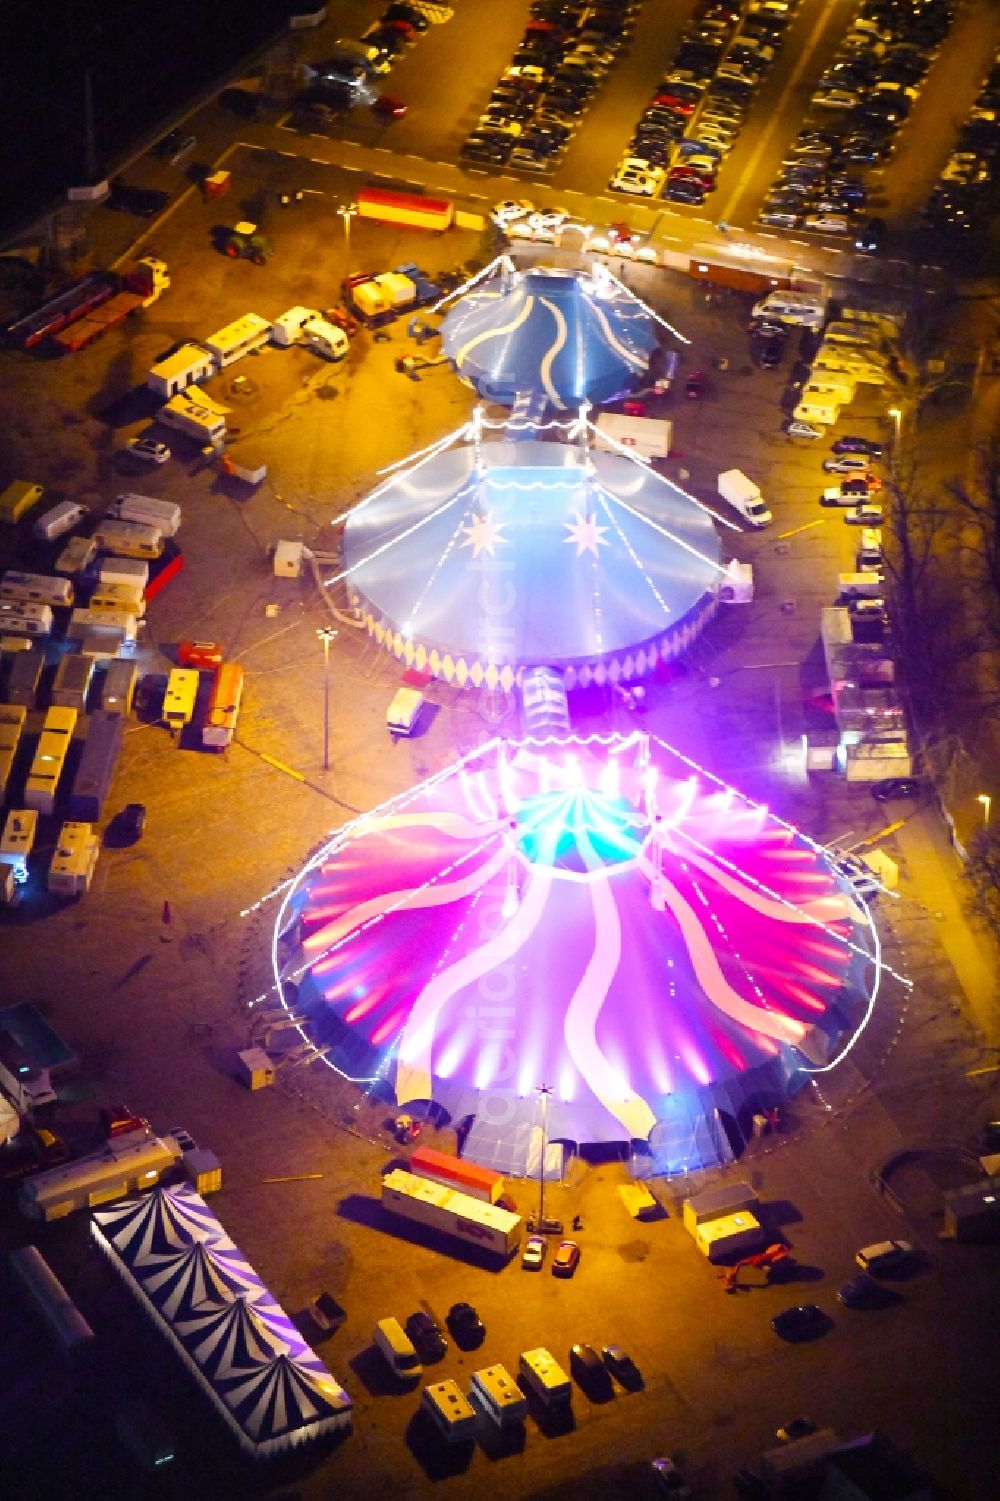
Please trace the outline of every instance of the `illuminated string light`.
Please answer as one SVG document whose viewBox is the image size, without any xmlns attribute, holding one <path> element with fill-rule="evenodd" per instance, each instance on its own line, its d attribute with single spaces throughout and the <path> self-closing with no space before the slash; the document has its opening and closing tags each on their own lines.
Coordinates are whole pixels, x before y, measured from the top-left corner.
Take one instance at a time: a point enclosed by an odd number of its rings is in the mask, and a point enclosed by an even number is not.
<svg viewBox="0 0 1000 1501">
<path fill-rule="evenodd" d="M 634 507 L 613 492 L 601 487 L 600 494 L 603 500 L 613 505 L 619 506 L 635 519 L 642 522 L 708 567 L 724 577 L 728 571 L 727 567 L 708 557 L 678 535 Z"/>
<path fill-rule="evenodd" d="M 436 314 L 451 301 L 463 295 L 480 282 L 487 278 L 498 268 L 514 276 L 519 274 L 513 261 L 507 253 L 501 253 L 484 268 L 447 294 L 428 309 L 429 313 Z"/>
<path fill-rule="evenodd" d="M 609 268 L 601 263 L 595 263 L 595 270 L 610 280 L 625 295 L 631 299 L 639 306 L 655 321 L 685 345 L 691 345 L 692 340 L 685 336 L 659 314 L 648 304 L 640 298 L 625 284 L 619 280 Z"/>
<path fill-rule="evenodd" d="M 379 557 L 461 502 L 468 491 L 460 490 L 434 510 L 376 548 L 363 558 L 350 565 L 339 573 L 323 581 L 324 588 L 330 588 Z"/>
</svg>

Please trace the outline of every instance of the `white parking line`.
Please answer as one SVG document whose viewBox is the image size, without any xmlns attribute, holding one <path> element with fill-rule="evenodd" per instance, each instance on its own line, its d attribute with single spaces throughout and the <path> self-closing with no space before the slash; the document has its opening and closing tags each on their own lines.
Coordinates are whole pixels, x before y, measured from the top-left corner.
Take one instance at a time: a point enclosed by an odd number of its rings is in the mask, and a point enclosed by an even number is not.
<svg viewBox="0 0 1000 1501">
<path fill-rule="evenodd" d="M 731 222 L 735 216 L 735 207 L 748 182 L 755 172 L 761 158 L 782 121 L 782 107 L 804 71 L 827 26 L 839 7 L 835 4 L 823 6 L 818 19 L 803 48 L 797 63 L 772 112 L 770 124 L 764 129 L 730 197 L 719 216 L 721 222 Z M 850 0 L 850 6 L 854 9 L 854 0 Z"/>
</svg>

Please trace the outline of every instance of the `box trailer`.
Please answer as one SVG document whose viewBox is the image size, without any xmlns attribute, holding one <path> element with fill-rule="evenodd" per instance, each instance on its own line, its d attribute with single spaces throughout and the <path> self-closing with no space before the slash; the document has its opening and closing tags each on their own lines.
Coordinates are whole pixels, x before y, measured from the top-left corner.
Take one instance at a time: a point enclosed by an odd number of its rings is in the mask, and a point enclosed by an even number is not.
<svg viewBox="0 0 1000 1501">
<path fill-rule="evenodd" d="M 602 413 L 597 418 L 594 435 L 595 447 L 601 451 L 620 453 L 624 450 L 651 459 L 664 459 L 669 456 L 672 434 L 671 422 L 665 419 L 629 416 L 623 413 Z"/>
<path fill-rule="evenodd" d="M 103 816 L 104 806 L 111 787 L 121 752 L 124 735 L 124 720 L 119 714 L 101 710 L 89 716 L 86 739 L 72 784 L 68 804 L 68 811 L 71 819 L 97 821 Z"/>
<path fill-rule="evenodd" d="M 107 663 L 100 690 L 100 708 L 106 713 L 128 718 L 131 712 L 138 678 L 138 667 L 134 661 L 123 659 L 114 659 Z"/>
<path fill-rule="evenodd" d="M 215 360 L 212 354 L 199 344 L 188 342 L 150 367 L 146 382 L 147 388 L 163 398 L 168 399 L 181 393 L 191 385 L 208 378 L 215 373 Z"/>
<path fill-rule="evenodd" d="M 153 1187 L 162 1175 L 178 1162 L 181 1152 L 172 1137 L 138 1136 L 131 1135 L 109 1143 L 102 1151 L 40 1173 L 22 1182 L 18 1191 L 18 1203 L 22 1213 L 31 1220 L 50 1221 L 64 1217 L 79 1209 L 92 1208 L 137 1191 Z"/>
<path fill-rule="evenodd" d="M 25 651 L 19 651 L 14 657 L 9 671 L 6 694 L 7 702 L 27 708 L 35 708 L 40 679 L 45 665 L 45 652 L 35 647 Z"/>
<path fill-rule="evenodd" d="M 515 1214 L 402 1169 L 394 1169 L 382 1180 L 382 1204 L 394 1214 L 451 1236 L 469 1245 L 473 1245 L 506 1257 L 516 1251 L 520 1241 L 521 1217 Z"/>
<path fill-rule="evenodd" d="M 29 1246 L 8 1250 L 8 1262 L 17 1279 L 41 1314 L 61 1346 L 66 1350 L 93 1342 L 94 1334 L 90 1326 L 55 1275 L 37 1247 Z"/>
<path fill-rule="evenodd" d="M 804 1487 L 818 1484 L 828 1457 L 843 1446 L 843 1441 L 833 1429 L 821 1429 L 802 1438 L 764 1452 L 761 1457 L 760 1470 L 761 1478 L 773 1498 L 781 1498 L 789 1494 L 799 1495 Z"/>
<path fill-rule="evenodd" d="M 712 1262 L 754 1250 L 765 1244 L 767 1237 L 757 1218 L 747 1210 L 732 1214 L 724 1215 L 701 1222 L 694 1231 L 694 1238 L 699 1250 Z"/>
<path fill-rule="evenodd" d="M 721 1184 L 684 1200 L 682 1214 L 684 1226 L 693 1236 L 698 1225 L 706 1221 L 746 1209 L 752 1209 L 759 1201 L 757 1192 L 745 1181 Z"/>
<path fill-rule="evenodd" d="M 74 708 L 81 712 L 85 710 L 87 697 L 96 667 L 93 659 L 71 651 L 61 657 L 56 671 L 51 693 L 51 702 L 55 705 Z"/>
<path fill-rule="evenodd" d="M 47 885 L 48 892 L 65 897 L 79 896 L 89 889 L 99 856 L 99 842 L 90 822 L 67 821 L 62 826 L 50 864 Z"/>
<path fill-rule="evenodd" d="M 428 1147 L 420 1147 L 413 1152 L 409 1161 L 413 1174 L 441 1183 L 479 1200 L 495 1204 L 504 1192 L 506 1184 L 504 1176 L 500 1173 L 477 1164 Z"/>
<path fill-rule="evenodd" d="M 202 393 L 195 394 L 189 391 L 171 397 L 157 413 L 158 421 L 191 437 L 203 445 L 221 446 L 226 436 L 225 409 L 202 399 Z"/>
<path fill-rule="evenodd" d="M 18 704 L 2 703 L 0 707 L 0 802 L 4 799 L 27 715 L 26 707 Z"/>
</svg>

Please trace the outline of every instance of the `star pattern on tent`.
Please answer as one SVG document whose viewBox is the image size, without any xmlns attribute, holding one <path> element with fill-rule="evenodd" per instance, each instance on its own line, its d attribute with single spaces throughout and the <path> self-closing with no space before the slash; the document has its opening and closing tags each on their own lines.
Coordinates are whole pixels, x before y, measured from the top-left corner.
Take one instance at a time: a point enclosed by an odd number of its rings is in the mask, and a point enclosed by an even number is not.
<svg viewBox="0 0 1000 1501">
<path fill-rule="evenodd" d="M 575 544 L 577 549 L 576 558 L 581 558 L 585 552 L 591 553 L 595 558 L 599 556 L 599 547 L 608 545 L 605 538 L 608 527 L 598 525 L 594 514 L 577 512 L 573 522 L 563 523 L 569 534 L 563 541 L 569 544 Z"/>
<path fill-rule="evenodd" d="M 473 516 L 470 526 L 460 526 L 460 531 L 465 539 L 460 545 L 464 547 L 472 547 L 474 559 L 478 559 L 481 553 L 485 552 L 491 557 L 495 556 L 494 547 L 510 541 L 501 534 L 506 523 L 494 521 L 488 510 L 484 514 Z"/>
</svg>

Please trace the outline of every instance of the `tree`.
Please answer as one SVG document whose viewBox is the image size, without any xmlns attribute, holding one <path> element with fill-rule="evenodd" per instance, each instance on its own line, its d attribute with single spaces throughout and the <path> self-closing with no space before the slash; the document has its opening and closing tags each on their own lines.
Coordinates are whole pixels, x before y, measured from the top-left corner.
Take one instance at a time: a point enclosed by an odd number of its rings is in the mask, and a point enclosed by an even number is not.
<svg viewBox="0 0 1000 1501">
<path fill-rule="evenodd" d="M 988 649 L 996 650 L 1000 645 L 1000 438 L 993 437 L 977 447 L 975 468 L 970 483 L 954 480 L 945 487 L 960 521 L 961 529 L 960 541 L 963 569 L 971 594 L 977 622 Z"/>
<path fill-rule="evenodd" d="M 970 846 L 968 859 L 962 873 L 962 878 L 965 883 L 970 911 L 986 923 L 995 937 L 1000 938 L 1000 833 L 986 829 L 977 834 Z"/>
</svg>

